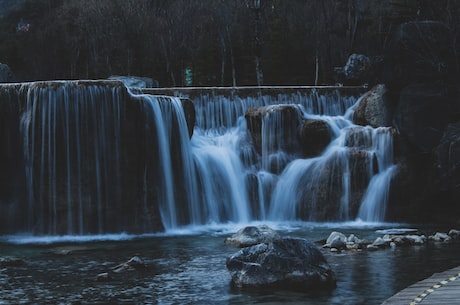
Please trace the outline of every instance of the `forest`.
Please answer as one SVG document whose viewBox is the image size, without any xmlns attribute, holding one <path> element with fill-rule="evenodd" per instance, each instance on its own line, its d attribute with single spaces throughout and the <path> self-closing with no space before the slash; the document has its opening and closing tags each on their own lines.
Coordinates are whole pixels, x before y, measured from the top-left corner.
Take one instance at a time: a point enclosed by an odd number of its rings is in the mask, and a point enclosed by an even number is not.
<svg viewBox="0 0 460 305">
<path fill-rule="evenodd" d="M 460 0 L 221 0 L 24 0 L 20 1 L 0 0 L 0 62 L 10 66 L 18 81 L 27 81 L 57 79 L 100 79 L 115 75 L 132 75 L 150 77 L 163 86 L 186 86 L 303 85 L 335 83 L 334 67 L 344 66 L 350 54 L 357 53 L 369 56 L 382 56 L 393 33 L 401 23 L 417 20 L 438 20 L 448 25 L 452 32 L 455 49 L 459 50 L 458 38 L 460 27 Z"/>
</svg>

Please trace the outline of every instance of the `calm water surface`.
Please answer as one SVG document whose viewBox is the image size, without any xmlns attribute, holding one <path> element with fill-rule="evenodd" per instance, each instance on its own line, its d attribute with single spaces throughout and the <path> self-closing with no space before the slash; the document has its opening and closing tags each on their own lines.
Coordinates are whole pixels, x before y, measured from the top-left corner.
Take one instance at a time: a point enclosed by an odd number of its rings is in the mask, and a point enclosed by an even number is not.
<svg viewBox="0 0 460 305">
<path fill-rule="evenodd" d="M 337 288 L 330 291 L 316 291 L 307 293 L 266 290 L 240 290 L 231 287 L 229 274 L 225 265 L 226 257 L 239 250 L 223 243 L 224 239 L 242 226 L 231 226 L 222 228 L 210 227 L 199 229 L 186 229 L 167 234 L 144 236 L 114 235 L 84 237 L 32 238 L 25 236 L 2 237 L 0 245 L 0 256 L 22 258 L 26 264 L 15 267 L 4 267 L 0 269 L 0 304 L 232 304 L 236 305 L 243 304 L 379 304 L 399 290 L 436 272 L 460 265 L 460 243 L 432 244 L 404 248 L 380 250 L 375 252 L 359 251 L 336 254 L 322 250 L 337 276 Z M 301 237 L 313 241 L 324 239 L 334 230 L 372 240 L 383 235 L 375 231 L 389 226 L 356 226 L 352 224 L 319 225 L 303 224 L 274 225 L 282 235 Z M 136 255 L 144 260 L 145 269 L 115 273 L 111 269 Z M 108 272 L 111 276 L 111 280 L 104 282 L 97 281 L 97 274 Z M 429 234 L 435 229 L 417 227 Z"/>
</svg>

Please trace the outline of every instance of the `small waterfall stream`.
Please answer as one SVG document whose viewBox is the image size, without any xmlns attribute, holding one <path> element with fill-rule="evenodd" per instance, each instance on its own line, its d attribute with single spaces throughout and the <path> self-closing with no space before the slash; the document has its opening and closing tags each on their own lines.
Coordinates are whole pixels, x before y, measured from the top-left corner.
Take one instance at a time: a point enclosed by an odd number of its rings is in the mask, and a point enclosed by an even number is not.
<svg viewBox="0 0 460 305">
<path fill-rule="evenodd" d="M 23 150 L 15 170 L 24 172 L 24 191 L 26 199 L 0 205 L 0 209 L 8 227 L 5 232 L 34 232 L 38 234 L 85 234 L 119 232 L 151 232 L 173 229 L 186 225 L 204 225 L 216 223 L 246 223 L 256 220 L 285 221 L 340 221 L 358 218 L 364 221 L 384 221 L 390 182 L 395 170 L 391 129 L 355 126 L 349 118 L 357 99 L 333 93 L 321 95 L 314 91 L 310 94 L 285 94 L 244 98 L 202 95 L 193 100 L 196 113 L 195 127 L 191 139 L 181 98 L 132 93 L 119 84 L 100 82 L 76 82 L 33 83 L 20 86 L 5 87 L 1 93 L 0 107 L 14 107 L 19 116 L 19 127 L 13 119 L 9 131 L 17 128 L 23 144 L 15 145 L 10 138 L 1 139 L 3 144 Z M 318 123 L 326 129 L 329 140 L 320 151 L 305 155 L 305 146 L 299 139 L 299 128 L 306 122 Z M 248 126 L 249 109 L 255 109 L 261 121 L 255 125 Z"/>
</svg>

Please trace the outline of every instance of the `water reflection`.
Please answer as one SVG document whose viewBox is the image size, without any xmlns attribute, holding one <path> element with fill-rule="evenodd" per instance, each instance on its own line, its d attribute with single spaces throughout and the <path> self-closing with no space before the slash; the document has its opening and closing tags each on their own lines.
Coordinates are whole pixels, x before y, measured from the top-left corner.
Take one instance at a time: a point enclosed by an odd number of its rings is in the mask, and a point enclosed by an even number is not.
<svg viewBox="0 0 460 305">
<path fill-rule="evenodd" d="M 441 244 L 382 250 L 374 252 L 360 251 L 337 254 L 322 250 L 337 276 L 337 288 L 331 291 L 315 291 L 307 293 L 258 289 L 235 289 L 230 286 L 230 276 L 225 267 L 225 258 L 238 250 L 222 242 L 228 234 L 214 231 L 194 235 L 172 236 L 155 236 L 130 240 L 69 243 L 15 245 L 10 243 L 0 243 L 0 255 L 19 257 L 26 261 L 24 265 L 16 267 L 4 267 L 0 269 L 0 304 L 21 303 L 44 303 L 121 304 L 216 304 L 229 305 L 252 304 L 304 304 L 308 305 L 353 304 L 379 304 L 402 288 L 433 273 L 460 265 L 460 243 Z M 284 235 L 303 237 L 313 241 L 326 238 L 334 228 L 305 226 L 282 231 Z M 135 255 L 144 259 L 145 268 L 128 272 L 114 273 L 111 269 Z M 346 235 L 353 233 L 362 238 L 372 239 L 380 235 L 375 232 L 375 228 L 341 228 Z M 97 281 L 97 275 L 104 272 L 110 272 L 111 280 L 104 282 Z"/>
</svg>

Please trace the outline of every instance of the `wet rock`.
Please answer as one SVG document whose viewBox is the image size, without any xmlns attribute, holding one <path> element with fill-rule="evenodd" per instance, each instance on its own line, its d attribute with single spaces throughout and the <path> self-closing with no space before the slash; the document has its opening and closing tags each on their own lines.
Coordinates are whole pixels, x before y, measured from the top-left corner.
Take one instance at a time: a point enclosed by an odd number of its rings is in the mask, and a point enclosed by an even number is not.
<svg viewBox="0 0 460 305">
<path fill-rule="evenodd" d="M 233 235 L 225 239 L 224 243 L 234 245 L 241 248 L 256 245 L 262 243 L 267 243 L 280 238 L 279 234 L 275 231 L 269 227 L 265 225 L 261 225 L 257 226 L 249 226 L 241 229 Z"/>
<path fill-rule="evenodd" d="M 367 125 L 371 126 L 375 128 L 380 127 L 387 127 L 392 125 L 391 119 L 392 121 L 390 105 L 386 102 L 385 98 L 386 88 L 384 84 L 380 84 L 375 86 L 368 92 L 363 96 L 357 108 L 355 109 L 353 117 L 353 122 L 358 125 L 367 126 Z"/>
<path fill-rule="evenodd" d="M 446 233 L 436 232 L 435 234 L 429 237 L 429 241 L 430 240 L 437 242 L 447 242 L 452 240 L 452 238 Z"/>
<path fill-rule="evenodd" d="M 240 287 L 272 286 L 291 289 L 308 290 L 319 287 L 330 288 L 335 287 L 335 277 L 329 265 L 319 250 L 313 244 L 302 239 L 288 238 L 283 238 L 267 243 L 263 243 L 253 246 L 245 248 L 227 258 L 226 264 L 232 278 L 232 282 L 235 286 Z"/>
<path fill-rule="evenodd" d="M 196 121 L 196 114 L 195 107 L 193 103 L 190 99 L 186 98 L 180 98 L 184 113 L 186 121 L 189 134 L 189 138 L 191 138 L 192 137 Z"/>
<path fill-rule="evenodd" d="M 330 247 L 334 249 L 340 250 L 348 248 L 347 247 L 347 243 L 342 240 L 343 239 L 338 238 L 336 239 L 335 239 L 331 242 Z"/>
<path fill-rule="evenodd" d="M 412 244 L 417 245 L 421 245 L 425 244 L 426 240 L 426 237 L 423 235 L 406 235 L 405 238 L 407 238 L 411 243 Z"/>
<path fill-rule="evenodd" d="M 333 241 L 338 240 L 340 240 L 345 243 L 347 242 L 347 238 L 343 233 L 334 231 L 329 236 L 326 241 L 326 245 L 331 245 Z"/>
<path fill-rule="evenodd" d="M 0 258 L 0 268 L 9 267 L 16 267 L 21 266 L 25 264 L 24 260 L 20 258 L 8 257 L 4 257 Z"/>
<path fill-rule="evenodd" d="M 378 248 L 383 248 L 388 246 L 389 244 L 390 243 L 386 240 L 380 237 L 378 237 L 373 243 L 372 245 Z"/>
<path fill-rule="evenodd" d="M 320 120 L 305 120 L 302 125 L 300 133 L 300 139 L 302 148 L 302 152 L 304 157 L 310 157 L 319 156 L 330 143 L 332 138 L 331 133 L 329 126 L 326 121 Z"/>
<path fill-rule="evenodd" d="M 113 272 L 118 273 L 128 271 L 132 271 L 145 268 L 145 266 L 144 262 L 140 257 L 136 256 L 134 256 L 126 262 L 118 265 L 112 268 Z"/>
<path fill-rule="evenodd" d="M 355 234 L 350 234 L 348 238 L 342 233 L 338 232 L 332 232 L 329 236 L 325 243 L 323 247 L 331 248 L 331 251 L 336 252 L 342 250 L 358 250 L 363 248 L 369 244 L 369 242 L 365 240 L 359 239 Z"/>
<path fill-rule="evenodd" d="M 264 107 L 248 108 L 245 114 L 248 130 L 252 137 L 257 152 L 261 153 L 264 145 L 264 149 L 266 153 L 272 153 L 281 150 L 288 153 L 299 151 L 299 127 L 302 121 L 302 113 L 297 105 L 272 105 Z"/>
</svg>

